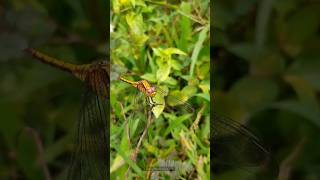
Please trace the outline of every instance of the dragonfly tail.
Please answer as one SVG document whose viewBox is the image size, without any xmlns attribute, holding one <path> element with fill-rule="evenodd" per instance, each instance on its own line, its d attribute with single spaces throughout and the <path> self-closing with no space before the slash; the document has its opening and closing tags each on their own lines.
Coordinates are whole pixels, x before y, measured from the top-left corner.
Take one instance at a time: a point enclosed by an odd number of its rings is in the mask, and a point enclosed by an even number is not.
<svg viewBox="0 0 320 180">
<path fill-rule="evenodd" d="M 27 48 L 23 50 L 28 54 L 29 54 L 36 59 L 44 63 L 70 73 L 74 73 L 75 70 L 80 68 L 80 65 L 73 64 L 64 62 L 55 58 L 49 56 L 34 49 L 30 48 Z"/>
<path fill-rule="evenodd" d="M 122 81 L 132 85 L 135 86 L 136 86 L 137 83 L 133 81 L 131 81 L 120 76 L 119 77 L 118 79 Z"/>
</svg>

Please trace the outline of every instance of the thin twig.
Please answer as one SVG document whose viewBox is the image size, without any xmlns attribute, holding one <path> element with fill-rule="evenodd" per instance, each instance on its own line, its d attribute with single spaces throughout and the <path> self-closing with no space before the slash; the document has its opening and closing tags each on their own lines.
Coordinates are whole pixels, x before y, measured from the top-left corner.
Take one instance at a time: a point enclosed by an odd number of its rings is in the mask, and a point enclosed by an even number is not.
<svg viewBox="0 0 320 180">
<path fill-rule="evenodd" d="M 46 180 L 51 180 L 50 172 L 49 172 L 48 168 L 44 159 L 44 152 L 42 143 L 38 133 L 33 129 L 29 127 L 27 127 L 26 126 L 25 131 L 32 135 L 33 138 L 36 144 L 38 153 L 38 159 L 40 166 L 41 166 Z"/>
<path fill-rule="evenodd" d="M 152 112 L 150 109 L 148 112 L 147 124 L 142 134 L 139 139 L 138 143 L 135 149 L 132 153 L 130 157 L 135 163 L 136 161 L 137 155 L 139 151 L 142 144 L 142 140 L 143 140 L 147 132 L 147 131 L 151 124 L 153 120 L 152 116 Z M 128 178 L 128 173 L 130 169 L 130 165 L 127 170 L 125 175 L 126 177 L 127 180 Z"/>
<path fill-rule="evenodd" d="M 195 120 L 190 128 L 191 131 L 193 129 L 194 130 L 198 129 L 198 125 L 204 110 L 206 106 L 207 105 L 203 105 L 199 112 L 197 113 L 196 120 Z"/>
<path fill-rule="evenodd" d="M 167 8 L 172 8 L 170 9 L 178 10 L 178 7 L 174 5 L 169 4 L 165 1 L 160 2 L 162 1 L 155 1 L 145 0 L 145 2 L 146 2 L 157 5 L 163 6 Z"/>
<path fill-rule="evenodd" d="M 283 160 L 280 166 L 280 168 L 278 176 L 278 180 L 286 180 L 290 179 L 290 177 L 291 171 L 295 162 L 298 158 L 301 152 L 303 147 L 304 147 L 306 140 L 306 138 L 302 138 L 298 144 L 297 144 L 293 150 L 285 160 Z"/>
<path fill-rule="evenodd" d="M 148 111 L 148 119 L 147 124 L 143 132 L 143 133 L 140 138 L 138 142 L 137 146 L 131 156 L 131 159 L 134 161 L 136 161 L 137 154 L 141 146 L 142 142 L 142 141 L 144 138 L 146 134 L 148 129 L 152 122 L 152 115 L 151 111 Z"/>
<path fill-rule="evenodd" d="M 130 132 L 128 120 L 125 115 L 124 109 L 123 105 L 119 102 L 121 109 L 122 114 L 125 121 L 126 131 L 129 145 L 131 148 L 130 133 Z"/>
<path fill-rule="evenodd" d="M 202 25 L 208 24 L 208 22 L 201 19 L 200 20 L 193 16 L 194 15 L 187 14 L 180 10 L 179 10 L 178 6 L 173 5 L 166 3 L 168 2 L 155 1 L 145 0 L 145 2 L 157 5 L 163 6 L 167 8 L 169 8 L 175 10 L 180 14 L 183 16 L 184 16 L 195 22 L 196 22 Z"/>
</svg>

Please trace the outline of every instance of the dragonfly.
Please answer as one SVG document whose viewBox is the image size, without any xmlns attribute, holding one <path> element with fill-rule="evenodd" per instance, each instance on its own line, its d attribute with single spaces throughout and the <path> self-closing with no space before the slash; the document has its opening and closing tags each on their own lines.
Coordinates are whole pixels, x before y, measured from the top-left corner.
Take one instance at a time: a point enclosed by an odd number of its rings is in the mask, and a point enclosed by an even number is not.
<svg viewBox="0 0 320 180">
<path fill-rule="evenodd" d="M 83 95 L 79 118 L 77 122 L 77 131 L 75 137 L 75 145 L 71 157 L 71 163 L 68 170 L 67 179 L 73 180 L 76 179 L 82 180 L 95 179 L 108 179 L 109 175 L 109 134 L 109 66 L 110 68 L 108 61 L 101 61 L 80 65 L 64 62 L 55 58 L 51 57 L 32 48 L 28 48 L 24 51 L 41 62 L 71 74 L 80 80 L 85 83 L 85 91 Z"/>
<path fill-rule="evenodd" d="M 159 105 L 164 105 L 160 103 L 156 103 L 153 99 L 153 97 L 155 97 L 157 93 L 157 91 L 156 87 L 152 85 L 146 80 L 142 80 L 134 82 L 135 81 L 131 81 L 120 76 L 119 75 L 119 79 L 122 81 L 127 83 L 131 85 L 135 88 L 136 88 L 145 95 L 146 99 L 146 102 L 152 107 Z"/>
<path fill-rule="evenodd" d="M 171 109 L 174 105 L 178 110 L 176 111 L 180 111 L 180 115 L 182 113 L 188 113 L 192 115 L 193 115 L 195 111 L 193 107 L 187 102 L 188 98 L 189 97 L 179 97 L 174 95 L 170 95 L 167 90 L 165 90 L 156 85 L 153 84 L 148 81 L 143 79 L 138 81 L 132 81 L 121 76 L 119 76 L 118 79 L 130 85 L 138 90 L 145 98 L 147 104 L 147 106 L 148 104 L 152 111 L 154 107 L 162 106 L 166 108 L 170 108 L 169 106 L 171 105 Z M 159 98 L 164 100 L 162 103 L 159 99 Z M 155 100 L 157 95 L 159 95 L 158 96 L 157 100 Z M 140 95 L 135 95 L 138 96 Z"/>
<path fill-rule="evenodd" d="M 219 171 L 232 167 L 246 170 L 248 168 L 257 167 L 261 166 L 266 163 L 269 157 L 269 153 L 266 149 L 262 144 L 257 136 L 253 133 L 245 126 L 229 118 L 221 116 L 214 112 L 212 112 L 213 122 L 209 124 L 211 124 L 211 139 L 213 150 L 214 156 L 213 169 Z M 157 93 L 169 94 L 157 86 L 153 85 L 146 80 L 135 81 L 131 81 L 120 76 L 119 78 L 120 80 L 129 84 L 140 91 L 146 98 L 146 101 L 150 106 L 152 108 L 158 105 L 165 105 L 160 103 L 155 102 L 153 99 Z M 189 113 L 193 114 L 195 110 L 189 103 L 177 98 L 174 98 L 175 101 Z"/>
<path fill-rule="evenodd" d="M 156 107 L 162 106 L 161 112 L 163 111 L 164 107 L 168 107 L 168 101 L 156 102 L 155 98 L 158 94 L 161 98 L 165 99 L 163 97 L 168 95 L 168 92 L 155 85 L 152 84 L 146 80 L 132 81 L 125 78 L 119 75 L 118 79 L 130 85 L 135 88 L 145 97 L 146 103 L 150 108 L 147 112 L 148 121 L 144 130 L 140 138 L 142 140 L 146 133 L 146 132 L 152 121 L 149 116 L 151 112 Z M 194 110 L 190 104 L 177 97 L 171 97 L 170 99 L 172 104 L 173 103 L 179 107 L 179 110 L 190 114 L 193 115 L 194 111 Z M 141 143 L 138 143 L 138 144 L 134 152 L 131 157 L 135 161 L 138 150 L 140 147 Z M 156 117 L 160 115 L 156 113 L 155 113 L 154 113 Z M 142 103 L 138 103 L 136 102 L 134 103 L 139 105 Z M 128 134 L 130 134 L 129 131 Z M 138 98 L 140 97 L 135 97 Z"/>
</svg>

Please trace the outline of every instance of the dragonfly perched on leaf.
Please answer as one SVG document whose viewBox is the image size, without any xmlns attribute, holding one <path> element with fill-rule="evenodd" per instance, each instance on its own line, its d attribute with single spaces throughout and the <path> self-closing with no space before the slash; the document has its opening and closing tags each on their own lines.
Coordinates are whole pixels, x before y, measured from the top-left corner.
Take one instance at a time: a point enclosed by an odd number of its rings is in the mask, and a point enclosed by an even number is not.
<svg viewBox="0 0 320 180">
<path fill-rule="evenodd" d="M 81 107 L 79 119 L 77 123 L 77 130 L 75 146 L 72 154 L 71 163 L 68 172 L 68 179 L 72 180 L 77 179 L 81 180 L 96 179 L 107 179 L 109 177 L 109 155 L 108 151 L 109 147 L 109 69 L 110 67 L 107 61 L 94 62 L 90 64 L 78 65 L 65 62 L 58 60 L 31 48 L 29 48 L 24 51 L 36 59 L 44 63 L 52 66 L 56 68 L 67 72 L 84 82 L 86 86 Z"/>
<path fill-rule="evenodd" d="M 136 82 L 132 81 L 131 81 L 120 76 L 119 78 L 120 80 L 129 84 L 136 88 L 145 95 L 147 103 L 152 107 L 159 105 L 164 105 L 160 103 L 156 103 L 153 99 L 159 91 L 158 90 L 155 86 L 153 86 L 146 80 L 141 80 Z"/>
<path fill-rule="evenodd" d="M 169 106 L 174 106 L 178 108 L 180 112 L 180 114 L 183 113 L 188 113 L 192 115 L 194 112 L 194 108 L 187 102 L 188 98 L 187 96 L 182 94 L 182 97 L 176 96 L 178 95 L 169 94 L 168 91 L 163 89 L 158 86 L 152 84 L 146 80 L 132 81 L 125 78 L 121 76 L 119 76 L 119 80 L 129 84 L 135 88 L 142 94 L 143 94 L 146 100 L 147 105 L 149 105 L 151 109 L 154 113 L 157 118 L 164 109 L 165 107 L 169 108 Z"/>
<path fill-rule="evenodd" d="M 213 152 L 214 155 L 213 168 L 218 171 L 229 168 L 238 168 L 251 171 L 250 167 L 251 168 L 255 168 L 260 166 L 264 164 L 267 160 L 269 156 L 267 151 L 257 137 L 247 128 L 239 123 L 235 121 L 218 115 L 212 112 L 213 121 L 211 124 L 211 133 Z M 166 106 L 166 101 L 161 101 L 159 102 L 152 99 L 158 94 L 162 94 L 162 97 L 169 94 L 161 89 L 145 80 L 136 81 L 132 81 L 124 78 L 120 76 L 119 79 L 129 84 L 140 91 L 146 99 L 147 105 L 148 103 L 152 109 L 158 106 Z M 186 110 L 185 113 L 191 113 L 193 116 L 194 109 L 189 103 L 178 98 L 171 97 L 176 103 L 174 104 L 178 104 Z"/>
<path fill-rule="evenodd" d="M 189 97 L 184 96 L 183 98 L 169 94 L 168 91 L 163 89 L 158 86 L 152 84 L 146 80 L 132 81 L 120 76 L 119 78 L 120 80 L 129 84 L 138 90 L 143 94 L 145 98 L 147 103 L 151 108 L 151 109 L 160 107 L 162 109 L 159 111 L 162 111 L 164 107 L 173 106 L 178 106 L 179 109 L 184 111 L 185 113 L 189 113 L 193 114 L 194 112 L 194 108 L 187 102 L 188 98 Z M 165 96 L 168 96 L 166 100 Z"/>
<path fill-rule="evenodd" d="M 211 122 L 211 136 L 214 158 L 213 166 L 215 169 L 234 168 L 246 169 L 254 167 L 258 167 L 262 165 L 268 160 L 269 154 L 267 150 L 263 146 L 259 139 L 247 128 L 243 125 L 233 120 L 220 116 L 213 112 L 212 111 L 213 122 Z M 169 93 L 152 84 L 145 80 L 133 81 L 124 78 L 120 76 L 119 78 L 120 80 L 129 84 L 140 91 L 146 99 L 147 105 L 148 103 L 152 109 L 158 106 L 166 106 L 167 101 L 161 101 L 159 102 L 152 99 L 158 94 L 161 94 L 161 98 L 165 96 Z M 185 113 L 191 113 L 193 116 L 195 109 L 185 100 L 174 97 L 169 98 L 176 103 L 173 104 L 179 104 L 180 108 L 186 110 Z"/>
</svg>

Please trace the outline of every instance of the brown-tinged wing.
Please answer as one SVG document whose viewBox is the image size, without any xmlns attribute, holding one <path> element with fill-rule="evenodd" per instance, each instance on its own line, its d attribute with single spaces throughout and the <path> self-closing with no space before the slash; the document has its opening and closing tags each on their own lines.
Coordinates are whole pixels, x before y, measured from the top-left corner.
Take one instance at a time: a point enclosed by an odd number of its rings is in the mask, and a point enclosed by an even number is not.
<svg viewBox="0 0 320 180">
<path fill-rule="evenodd" d="M 101 86 L 97 85 L 93 86 L 97 89 L 92 90 L 92 84 L 88 83 L 86 90 L 83 96 L 83 100 L 79 119 L 77 123 L 77 129 L 76 140 L 70 166 L 68 172 L 68 179 L 73 180 L 88 180 L 105 179 L 109 178 L 109 141 L 109 100 L 108 95 L 101 96 L 101 92 L 105 92 L 105 82 Z M 93 81 L 97 82 L 101 79 L 97 74 L 91 77 Z"/>
</svg>

